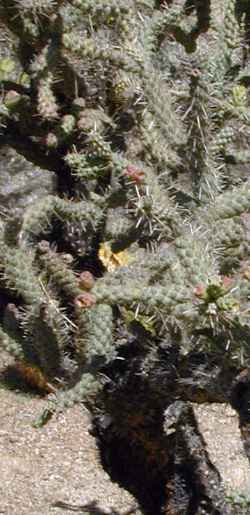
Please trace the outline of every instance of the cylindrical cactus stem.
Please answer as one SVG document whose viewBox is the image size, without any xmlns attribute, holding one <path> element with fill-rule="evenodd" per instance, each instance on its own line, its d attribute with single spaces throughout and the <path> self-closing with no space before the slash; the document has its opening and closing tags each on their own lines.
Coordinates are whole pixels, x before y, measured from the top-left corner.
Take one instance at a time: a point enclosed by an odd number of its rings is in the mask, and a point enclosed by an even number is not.
<svg viewBox="0 0 250 515">
<path fill-rule="evenodd" d="M 58 106 L 57 101 L 52 89 L 53 80 L 53 75 L 48 72 L 47 77 L 40 79 L 38 86 L 37 104 L 37 108 L 39 115 L 43 118 L 47 120 L 52 120 L 58 118 Z"/>
<path fill-rule="evenodd" d="M 38 244 L 39 258 L 52 280 L 59 290 L 66 294 L 66 296 L 72 300 L 76 297 L 82 293 L 82 291 L 79 286 L 76 274 L 72 270 L 67 263 L 67 256 L 60 255 L 51 249 L 47 241 L 43 241 Z"/>
<path fill-rule="evenodd" d="M 91 399 L 96 396 L 96 395 L 102 386 L 101 381 L 98 377 L 88 371 L 84 371 L 81 375 L 79 380 L 73 387 L 68 390 L 64 391 L 59 391 L 55 394 L 49 395 L 49 400 L 47 406 L 42 413 L 37 419 L 34 424 L 35 427 L 40 427 L 46 424 L 54 414 L 66 411 L 66 409 L 73 407 L 77 403 L 86 402 L 84 403 L 90 402 Z"/>
<path fill-rule="evenodd" d="M 10 289 L 15 291 L 19 295 L 21 296 L 26 304 L 39 304 L 46 298 L 40 284 L 38 275 L 34 268 L 34 252 L 21 249 L 8 248 L 6 245 L 3 251 L 3 255 L 1 255 L 1 259 L 4 264 L 4 268 L 3 277 L 6 284 Z"/>
<path fill-rule="evenodd" d="M 112 332 L 113 328 L 113 316 L 112 307 L 107 304 L 90 305 L 81 307 L 77 305 L 78 330 L 77 341 L 76 345 L 86 366 L 90 367 L 92 369 L 98 369 L 105 365 L 114 359 L 116 355 Z M 94 299 L 93 295 L 87 293 L 85 296 L 90 296 Z M 80 310 L 84 310 L 81 313 Z"/>
<path fill-rule="evenodd" d="M 0 347 L 7 352 L 16 359 L 21 360 L 23 361 L 25 358 L 25 354 L 22 347 L 21 343 L 12 337 L 10 336 L 0 327 Z"/>
<path fill-rule="evenodd" d="M 49 195 L 36 202 L 35 207 L 33 204 L 25 210 L 23 217 L 22 225 L 21 230 L 19 233 L 19 244 L 24 245 L 31 242 L 35 239 L 41 234 L 43 234 L 47 232 L 51 225 L 55 207 L 56 197 L 52 195 Z"/>
<path fill-rule="evenodd" d="M 247 213 L 250 212 L 250 183 L 246 182 L 239 186 L 225 192 L 217 196 L 216 200 L 208 205 L 207 207 L 197 212 L 197 216 L 201 216 L 210 223 L 213 221 L 216 221 L 235 217 L 233 216 L 238 216 L 245 212 Z"/>
<path fill-rule="evenodd" d="M 107 288 L 107 285 L 97 281 L 97 285 L 92 289 L 97 303 L 107 303 L 111 305 L 119 304 L 118 305 L 131 307 L 131 305 L 137 305 L 140 303 L 147 308 L 159 308 L 161 307 L 170 311 L 176 304 L 186 302 L 189 297 L 187 290 L 184 288 L 177 290 L 175 287 L 169 288 L 157 285 L 158 286 L 145 287 L 131 284 L 126 286 L 125 284 L 120 286 L 116 284 L 112 286 L 112 282 Z"/>
</svg>

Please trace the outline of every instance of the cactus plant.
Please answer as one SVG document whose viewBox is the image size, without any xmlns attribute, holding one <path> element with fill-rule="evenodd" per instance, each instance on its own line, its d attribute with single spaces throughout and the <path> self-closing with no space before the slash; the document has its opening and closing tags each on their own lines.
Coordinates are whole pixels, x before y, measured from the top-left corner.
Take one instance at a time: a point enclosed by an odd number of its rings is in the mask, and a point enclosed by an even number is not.
<svg viewBox="0 0 250 515">
<path fill-rule="evenodd" d="M 102 402 L 102 408 L 110 413 L 114 421 L 114 431 L 138 443 L 148 455 L 160 458 L 161 443 L 152 450 L 152 439 L 149 435 L 156 400 L 158 421 L 170 402 L 201 399 L 229 401 L 233 380 L 250 365 L 249 255 L 250 180 L 241 170 L 241 165 L 249 162 L 249 5 L 245 0 L 227 0 L 222 20 L 218 20 L 218 2 L 209 0 L 179 1 L 140 0 L 124 2 L 117 0 L 38 0 L 0 0 L 0 19 L 9 34 L 9 51 L 14 63 L 1 77 L 0 145 L 11 147 L 35 165 L 57 174 L 57 187 L 29 205 L 11 220 L 12 212 L 8 202 L 1 216 L 0 237 L 0 284 L 4 299 L 1 316 L 0 343 L 24 368 L 29 366 L 37 370 L 38 384 L 53 385 L 43 422 L 54 412 L 78 402 Z M 15 325 L 8 323 L 10 298 L 18 314 Z M 172 393 L 167 401 L 162 398 L 158 380 L 166 393 L 171 382 Z M 141 419 L 132 415 L 138 407 Z M 212 385 L 209 376 L 212 372 L 216 379 Z M 217 513 L 226 513 L 221 503 Z M 135 393 L 141 388 L 138 402 Z M 130 380 L 136 389 L 130 390 Z"/>
</svg>

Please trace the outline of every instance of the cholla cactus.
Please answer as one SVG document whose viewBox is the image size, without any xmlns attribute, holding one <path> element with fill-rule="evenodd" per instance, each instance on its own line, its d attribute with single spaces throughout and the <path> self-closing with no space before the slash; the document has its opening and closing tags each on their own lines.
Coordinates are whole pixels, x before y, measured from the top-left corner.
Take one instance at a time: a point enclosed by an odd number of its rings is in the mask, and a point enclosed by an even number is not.
<svg viewBox="0 0 250 515">
<path fill-rule="evenodd" d="M 1 319 L 0 344 L 19 362 L 19 368 L 52 395 L 45 418 L 54 411 L 102 395 L 122 435 L 140 441 L 147 453 L 152 443 L 131 414 L 138 402 L 132 397 L 126 405 L 121 393 L 132 395 L 128 382 L 137 383 L 165 410 L 156 381 L 163 376 L 163 387 L 167 392 L 171 378 L 172 399 L 196 400 L 202 386 L 204 400 L 228 400 L 233 377 L 250 365 L 249 330 L 250 317 L 249 306 L 250 287 L 249 256 L 250 181 L 240 167 L 249 162 L 249 17 L 247 1 L 228 0 L 224 12 L 218 14 L 218 2 L 208 0 L 183 1 L 61 0 L 0 0 L 0 19 L 13 39 L 13 48 L 8 48 L 14 63 L 1 79 L 0 144 L 11 146 L 33 163 L 56 173 L 58 180 L 57 190 L 25 208 L 20 219 L 11 223 L 8 211 L 1 216 L 0 247 L 1 287 L 6 298 Z M 139 413 L 150 427 L 152 401 L 144 396 Z M 221 386 L 219 373 L 213 386 L 208 376 L 215 365 L 226 374 Z M 199 367 L 205 355 L 207 362 L 202 374 Z M 107 379 L 112 378 L 112 392 L 108 394 Z M 192 388 L 181 388 L 189 378 Z M 164 377 L 162 357 L 166 367 Z"/>
</svg>

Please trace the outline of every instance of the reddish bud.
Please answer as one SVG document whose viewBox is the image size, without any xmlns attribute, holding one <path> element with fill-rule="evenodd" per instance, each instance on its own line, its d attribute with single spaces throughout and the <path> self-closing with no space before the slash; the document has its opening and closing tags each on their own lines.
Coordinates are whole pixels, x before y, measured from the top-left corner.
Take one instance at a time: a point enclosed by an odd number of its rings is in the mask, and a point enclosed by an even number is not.
<svg viewBox="0 0 250 515">
<path fill-rule="evenodd" d="M 49 148 L 55 148 L 57 147 L 59 142 L 58 143 L 58 138 L 55 133 L 49 132 L 48 134 L 41 139 L 41 144 L 46 146 Z"/>
<path fill-rule="evenodd" d="M 94 305 L 95 305 L 96 301 L 95 297 L 90 293 L 86 292 L 83 293 L 79 295 L 74 299 L 74 303 L 77 308 L 83 309 L 90 308 Z"/>
<path fill-rule="evenodd" d="M 234 282 L 232 278 L 228 276 L 224 276 L 222 279 L 222 283 L 224 288 L 228 289 L 232 286 L 233 282 Z"/>
<path fill-rule="evenodd" d="M 41 240 L 38 244 L 38 250 L 42 253 L 44 253 L 49 252 L 50 248 L 50 245 L 48 241 L 46 240 Z"/>
<path fill-rule="evenodd" d="M 123 170 L 123 175 L 124 175 L 130 179 L 137 184 L 142 184 L 145 178 L 145 173 L 141 170 L 132 165 L 128 165 L 124 171 Z"/>
<path fill-rule="evenodd" d="M 241 214 L 240 217 L 241 220 L 246 229 L 248 229 L 249 231 L 250 225 L 250 213 L 245 212 Z"/>
<path fill-rule="evenodd" d="M 244 221 L 245 220 L 250 220 L 250 213 L 246 212 L 244 212 L 240 214 L 240 218 Z"/>
<path fill-rule="evenodd" d="M 20 315 L 17 306 L 13 303 L 8 303 L 5 309 L 5 314 L 12 315 L 15 320 L 17 321 L 20 317 Z"/>
<path fill-rule="evenodd" d="M 198 285 L 194 290 L 194 294 L 195 296 L 200 298 L 204 296 L 206 289 L 203 285 Z"/>
<path fill-rule="evenodd" d="M 77 126 L 78 130 L 81 131 L 85 132 L 89 130 L 89 123 L 85 113 L 78 119 Z"/>
<path fill-rule="evenodd" d="M 79 279 L 79 287 L 87 290 L 91 290 L 94 285 L 95 281 L 95 279 L 92 273 L 88 271 L 85 271 L 81 273 Z"/>
<path fill-rule="evenodd" d="M 21 95 L 14 90 L 11 90 L 7 92 L 5 96 L 4 101 L 7 107 L 10 107 L 14 105 L 21 97 Z"/>
</svg>

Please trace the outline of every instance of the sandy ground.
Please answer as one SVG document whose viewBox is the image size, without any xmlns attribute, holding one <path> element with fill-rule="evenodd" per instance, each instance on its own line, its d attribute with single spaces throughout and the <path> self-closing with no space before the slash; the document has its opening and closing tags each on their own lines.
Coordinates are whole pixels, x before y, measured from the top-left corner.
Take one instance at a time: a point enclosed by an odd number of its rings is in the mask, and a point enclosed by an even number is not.
<svg viewBox="0 0 250 515">
<path fill-rule="evenodd" d="M 65 515 L 73 512 L 86 513 L 88 505 L 97 508 L 95 513 L 113 513 L 113 509 L 122 514 L 132 509 L 131 513 L 141 513 L 135 509 L 136 501 L 128 494 L 111 481 L 100 465 L 94 438 L 88 433 L 89 421 L 88 414 L 81 407 L 75 407 L 52 421 L 44 428 L 38 429 L 32 428 L 32 423 L 42 410 L 45 401 L 36 398 L 32 398 L 11 391 L 1 390 L 0 395 L 1 416 L 0 439 L 0 499 L 0 513 L 7 515 Z"/>
<path fill-rule="evenodd" d="M 46 399 L 17 390 L 10 390 L 0 386 L 0 478 L 0 514 L 9 515 L 69 515 L 73 513 L 92 513 L 96 515 L 116 515 L 141 514 L 135 499 L 127 492 L 111 481 L 101 465 L 95 440 L 89 431 L 90 421 L 88 413 L 80 406 L 76 406 L 58 417 L 51 420 L 44 428 L 36 429 L 32 424 L 46 404 Z M 215 404 L 202 406 L 194 405 L 199 424 L 207 443 L 211 458 L 223 477 L 227 491 L 235 490 L 241 493 L 250 492 L 249 461 L 245 458 L 239 432 L 237 415 L 227 406 Z"/>
<path fill-rule="evenodd" d="M 90 423 L 88 412 L 81 406 L 76 406 L 65 413 L 53 419 L 44 427 L 37 429 L 33 426 L 34 421 L 41 413 L 46 404 L 46 399 L 42 399 L 38 396 L 16 390 L 10 390 L 0 386 L 0 507 L 0 514 L 9 515 L 69 515 L 73 513 L 92 513 L 96 515 L 116 515 L 141 514 L 140 510 L 136 508 L 137 504 L 134 498 L 127 492 L 111 481 L 103 469 L 99 461 L 98 451 L 94 437 L 89 433 Z"/>
<path fill-rule="evenodd" d="M 204 404 L 202 405 L 194 405 L 194 409 L 200 429 L 206 442 L 210 458 L 219 471 L 223 480 L 225 490 L 229 493 L 232 491 L 245 495 L 250 494 L 250 471 L 249 462 L 245 454 L 238 425 L 238 417 L 235 411 L 229 405 L 223 404 Z"/>
</svg>

